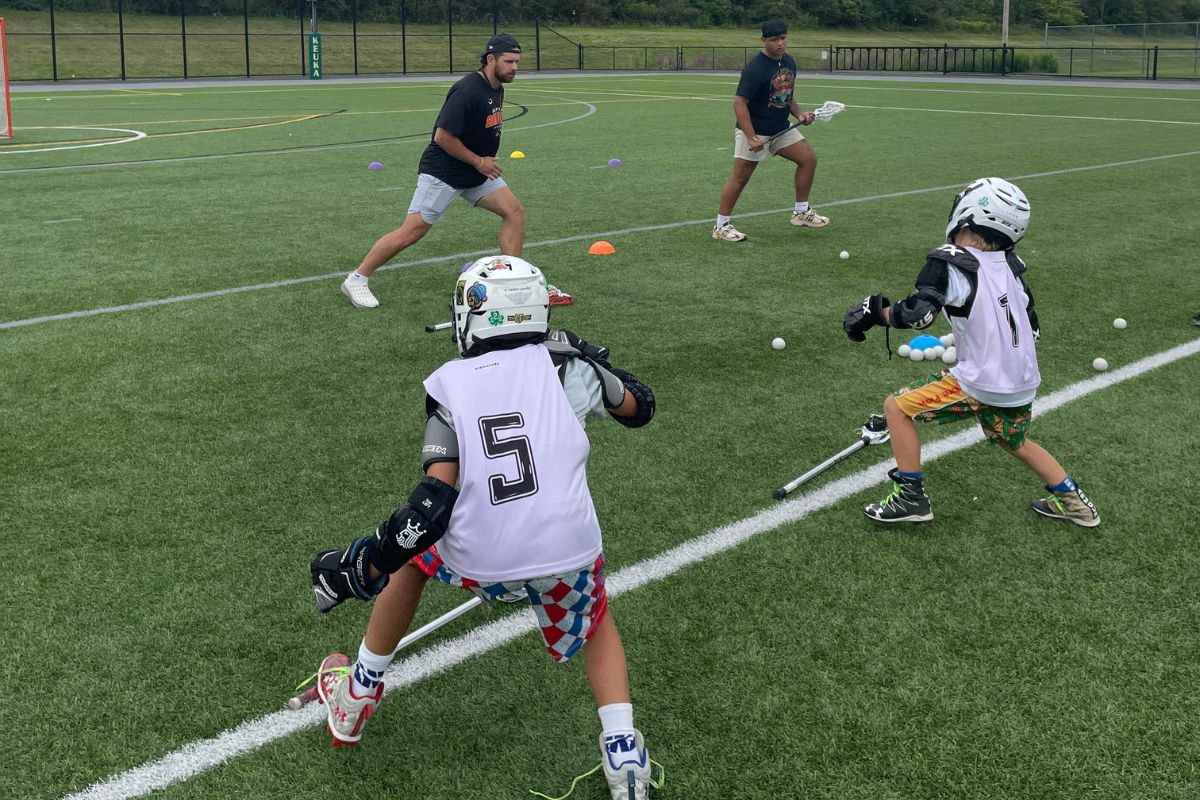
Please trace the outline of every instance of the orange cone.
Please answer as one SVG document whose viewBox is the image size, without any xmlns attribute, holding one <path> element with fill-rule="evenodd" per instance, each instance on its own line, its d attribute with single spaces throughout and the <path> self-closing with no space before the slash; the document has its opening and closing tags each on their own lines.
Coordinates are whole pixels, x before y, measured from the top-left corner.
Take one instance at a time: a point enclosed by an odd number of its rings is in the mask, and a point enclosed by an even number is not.
<svg viewBox="0 0 1200 800">
<path fill-rule="evenodd" d="M 593 255 L 608 255 L 615 254 L 615 249 L 608 241 L 600 240 L 591 245 L 588 252 Z"/>
</svg>

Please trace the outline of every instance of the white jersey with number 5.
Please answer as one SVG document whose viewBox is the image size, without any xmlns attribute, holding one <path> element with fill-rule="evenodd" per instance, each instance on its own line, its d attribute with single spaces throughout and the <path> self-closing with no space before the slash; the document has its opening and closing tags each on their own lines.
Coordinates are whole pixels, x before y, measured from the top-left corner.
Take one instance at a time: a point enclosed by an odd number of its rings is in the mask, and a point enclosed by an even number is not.
<svg viewBox="0 0 1200 800">
<path fill-rule="evenodd" d="M 548 350 L 541 345 L 529 345 L 510 350 L 500 350 L 446 363 L 423 382 L 429 395 L 452 413 L 459 450 L 460 494 L 445 535 L 436 545 L 446 565 L 460 575 L 486 583 L 555 575 L 592 563 L 601 551 L 600 529 L 585 476 L 590 443 L 564 391 Z"/>
</svg>

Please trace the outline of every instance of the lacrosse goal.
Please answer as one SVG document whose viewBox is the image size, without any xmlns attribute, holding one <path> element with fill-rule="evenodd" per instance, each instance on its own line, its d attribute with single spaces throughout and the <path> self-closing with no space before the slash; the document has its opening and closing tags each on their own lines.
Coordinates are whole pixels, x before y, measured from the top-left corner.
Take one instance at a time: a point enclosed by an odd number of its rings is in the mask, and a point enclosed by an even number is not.
<svg viewBox="0 0 1200 800">
<path fill-rule="evenodd" d="M 9 92 L 9 85 L 5 29 L 5 19 L 0 16 L 0 138 L 12 137 L 11 106 Z"/>
</svg>

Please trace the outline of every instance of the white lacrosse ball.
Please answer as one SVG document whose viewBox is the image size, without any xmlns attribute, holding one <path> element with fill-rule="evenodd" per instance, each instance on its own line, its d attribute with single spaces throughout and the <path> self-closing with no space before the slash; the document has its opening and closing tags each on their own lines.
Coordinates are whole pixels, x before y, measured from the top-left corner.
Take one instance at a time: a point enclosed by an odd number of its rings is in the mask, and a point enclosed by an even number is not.
<svg viewBox="0 0 1200 800">
<path fill-rule="evenodd" d="M 941 359 L 945 364 L 952 365 L 957 362 L 956 351 L 955 347 L 949 346 L 942 355 Z"/>
<path fill-rule="evenodd" d="M 939 337 L 940 344 L 945 347 L 951 347 L 954 343 L 954 339 L 953 334 L 946 334 Z"/>
<path fill-rule="evenodd" d="M 925 360 L 925 354 L 923 350 L 911 349 L 909 356 L 910 360 L 915 361 L 913 362 Z"/>
<path fill-rule="evenodd" d="M 785 340 L 780 337 L 776 337 L 771 341 L 771 346 L 776 350 L 781 350 L 785 348 L 786 344 Z"/>
<path fill-rule="evenodd" d="M 845 250 L 841 250 L 838 257 L 842 260 L 849 260 L 849 253 Z"/>
<path fill-rule="evenodd" d="M 1118 330 L 1122 330 L 1126 329 L 1127 325 L 1127 321 L 1123 318 L 1117 317 L 1113 322 L 1113 327 Z"/>
<path fill-rule="evenodd" d="M 1092 364 L 1093 368 L 1097 371 L 1104 371 L 1108 369 L 1108 363 L 1103 357 L 1098 357 L 1093 360 Z"/>
<path fill-rule="evenodd" d="M 909 344 L 901 344 L 897 349 L 897 354 L 902 358 L 908 358 L 912 350 Z"/>
</svg>

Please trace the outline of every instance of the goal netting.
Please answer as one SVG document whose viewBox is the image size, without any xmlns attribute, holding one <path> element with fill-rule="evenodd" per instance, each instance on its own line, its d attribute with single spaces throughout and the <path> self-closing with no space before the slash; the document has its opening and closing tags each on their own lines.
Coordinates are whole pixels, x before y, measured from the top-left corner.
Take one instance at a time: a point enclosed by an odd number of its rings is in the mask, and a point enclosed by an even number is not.
<svg viewBox="0 0 1200 800">
<path fill-rule="evenodd" d="M 9 92 L 9 82 L 4 18 L 0 17 L 0 138 L 12 137 L 11 106 Z"/>
</svg>

